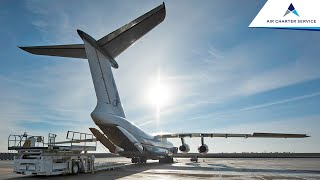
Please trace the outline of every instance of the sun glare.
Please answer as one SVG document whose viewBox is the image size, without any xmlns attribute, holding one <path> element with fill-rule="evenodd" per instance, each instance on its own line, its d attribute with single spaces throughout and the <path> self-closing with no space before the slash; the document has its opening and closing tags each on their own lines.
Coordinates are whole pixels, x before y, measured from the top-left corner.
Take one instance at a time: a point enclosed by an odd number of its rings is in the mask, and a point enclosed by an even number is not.
<svg viewBox="0 0 320 180">
<path fill-rule="evenodd" d="M 158 107 L 162 107 L 164 106 L 168 103 L 170 96 L 169 90 L 168 87 L 163 84 L 157 83 L 154 87 L 150 89 L 149 95 L 149 99 L 150 103 Z"/>
<path fill-rule="evenodd" d="M 173 90 L 172 87 L 171 87 L 163 81 L 160 74 L 160 70 L 159 70 L 157 78 L 153 82 L 149 87 L 150 87 L 147 93 L 147 97 L 149 104 L 151 104 L 155 110 L 155 118 L 158 129 L 159 127 L 161 110 L 165 109 L 165 107 L 172 103 L 172 99 L 173 93 L 172 95 Z"/>
</svg>

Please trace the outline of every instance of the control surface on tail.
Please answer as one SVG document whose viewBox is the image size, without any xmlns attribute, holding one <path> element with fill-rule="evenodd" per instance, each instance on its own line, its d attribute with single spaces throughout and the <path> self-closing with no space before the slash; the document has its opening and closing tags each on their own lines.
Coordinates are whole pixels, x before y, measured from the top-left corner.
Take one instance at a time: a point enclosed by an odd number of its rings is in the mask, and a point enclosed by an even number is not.
<svg viewBox="0 0 320 180">
<path fill-rule="evenodd" d="M 168 141 L 167 138 L 181 138 L 182 144 L 179 148 L 181 152 L 187 152 L 191 149 L 184 141 L 184 137 L 201 137 L 201 144 L 198 149 L 200 154 L 208 152 L 208 146 L 204 144 L 204 137 L 242 137 L 246 138 L 250 137 L 255 138 L 296 138 L 309 137 L 304 134 L 288 134 L 266 133 L 240 134 L 216 133 L 194 133 L 172 134 L 164 134 L 153 136 L 147 134 L 126 119 L 125 113 L 122 106 L 120 98 L 113 75 L 111 67 L 118 69 L 119 65 L 114 59 L 139 39 L 164 20 L 166 13 L 164 2 L 163 4 L 107 35 L 99 40 L 96 40 L 86 33 L 80 30 L 76 30 L 85 44 L 78 44 L 45 46 L 21 47 L 20 48 L 32 54 L 77 58 L 88 59 L 91 74 L 97 98 L 97 104 L 91 115 L 93 120 L 103 133 L 94 128 L 90 128 L 91 132 L 95 135 L 98 140 L 113 153 L 117 153 L 121 155 L 132 159 L 132 163 L 144 163 L 148 159 L 159 159 L 160 162 L 173 162 L 172 154 L 177 153 L 178 148 Z"/>
</svg>

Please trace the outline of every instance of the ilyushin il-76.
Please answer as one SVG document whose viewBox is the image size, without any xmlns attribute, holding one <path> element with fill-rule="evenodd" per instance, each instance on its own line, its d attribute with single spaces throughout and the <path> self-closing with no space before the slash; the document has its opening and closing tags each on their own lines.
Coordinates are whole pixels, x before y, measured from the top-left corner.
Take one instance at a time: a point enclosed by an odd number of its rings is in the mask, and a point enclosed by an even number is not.
<svg viewBox="0 0 320 180">
<path fill-rule="evenodd" d="M 153 136 L 146 133 L 129 121 L 126 117 L 120 98 L 113 75 L 112 68 L 118 69 L 119 66 L 115 58 L 129 47 L 159 24 L 165 19 L 166 13 L 165 5 L 164 3 L 125 25 L 98 40 L 95 39 L 81 30 L 76 30 L 84 43 L 82 44 L 75 44 L 43 46 L 19 47 L 22 49 L 33 54 L 74 58 L 88 59 L 89 65 L 98 103 L 91 114 L 94 123 L 101 129 L 90 128 L 91 132 L 95 135 L 97 140 L 101 142 L 111 152 L 128 158 L 132 158 L 132 163 L 144 163 L 149 159 L 157 159 L 162 163 L 173 163 L 173 154 L 178 153 L 179 150 L 184 153 L 189 152 L 190 148 L 188 144 L 185 143 L 184 138 L 191 137 L 197 137 L 201 138 L 201 143 L 198 149 L 199 153 L 206 153 L 209 151 L 208 147 L 204 142 L 204 138 L 209 137 L 220 137 L 229 138 L 233 137 L 254 138 L 300 138 L 309 137 L 305 134 L 258 133 L 246 134 L 218 133 L 183 133 L 161 134 Z M 167 140 L 169 138 L 181 138 L 181 146 L 177 147 Z"/>
</svg>

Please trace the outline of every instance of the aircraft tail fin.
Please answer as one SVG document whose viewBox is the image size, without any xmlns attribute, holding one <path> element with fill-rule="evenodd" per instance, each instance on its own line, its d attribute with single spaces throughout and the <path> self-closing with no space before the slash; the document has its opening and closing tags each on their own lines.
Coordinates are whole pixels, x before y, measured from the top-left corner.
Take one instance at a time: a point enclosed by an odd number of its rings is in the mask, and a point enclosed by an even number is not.
<svg viewBox="0 0 320 180">
<path fill-rule="evenodd" d="M 117 57 L 120 54 L 133 44 L 139 39 L 150 31 L 164 20 L 166 13 L 165 7 L 164 3 L 125 25 L 114 31 L 97 41 L 100 46 L 113 58 Z M 63 57 L 80 58 L 85 59 L 87 58 L 83 44 L 70 44 L 66 45 L 40 46 L 34 46 L 18 47 L 30 53 L 39 55 L 58 56 Z"/>
<path fill-rule="evenodd" d="M 113 67 L 117 68 L 119 66 L 113 66 L 115 64 L 117 65 L 114 58 L 120 54 L 164 20 L 166 13 L 164 3 L 157 7 L 111 33 L 97 41 L 82 31 L 78 30 L 79 36 L 84 40 L 84 44 L 57 45 L 49 46 L 19 47 L 22 49 L 33 54 L 55 56 L 78 58 L 88 58 L 90 69 L 98 101 L 98 106 L 95 108 L 102 108 L 101 111 L 113 114 L 125 118 L 125 115 L 121 103 L 111 68 L 111 63 Z"/>
<path fill-rule="evenodd" d="M 98 103 L 97 108 L 99 107 L 104 108 L 100 110 L 102 111 L 119 116 L 125 118 L 125 114 L 123 109 L 113 75 L 111 68 L 111 64 L 108 58 L 99 51 L 89 43 L 85 40 L 83 40 L 87 56 L 92 77 Z"/>
</svg>

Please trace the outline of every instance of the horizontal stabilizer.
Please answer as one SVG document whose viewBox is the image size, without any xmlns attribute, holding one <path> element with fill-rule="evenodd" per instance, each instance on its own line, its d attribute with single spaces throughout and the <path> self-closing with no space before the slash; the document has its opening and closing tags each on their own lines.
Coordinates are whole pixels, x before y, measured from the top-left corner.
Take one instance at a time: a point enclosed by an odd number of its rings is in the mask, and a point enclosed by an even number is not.
<svg viewBox="0 0 320 180">
<path fill-rule="evenodd" d="M 166 12 L 164 2 L 163 4 L 157 7 L 136 19 L 116 30 L 104 37 L 97 41 L 114 59 L 116 57 L 129 47 L 139 39 L 159 24 L 165 19 Z"/>
<path fill-rule="evenodd" d="M 133 44 L 139 39 L 163 21 L 165 17 L 166 12 L 164 3 L 136 19 L 114 31 L 97 41 L 101 48 L 105 51 L 113 58 L 117 57 L 120 54 Z M 68 45 L 64 45 L 42 46 L 18 47 L 30 53 L 40 55 L 56 56 L 65 57 L 78 58 L 87 59 L 86 53 L 83 44 L 72 44 Z"/>
<path fill-rule="evenodd" d="M 22 47 L 18 47 L 21 48 L 23 50 L 33 54 L 41 55 L 56 56 L 64 57 L 77 58 L 87 59 L 85 51 L 84 46 L 83 44 L 71 44 L 69 45 L 58 45 L 44 46 L 40 46 Z"/>
</svg>

